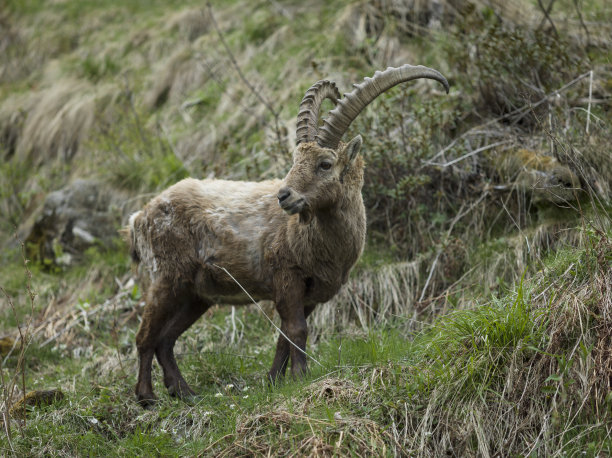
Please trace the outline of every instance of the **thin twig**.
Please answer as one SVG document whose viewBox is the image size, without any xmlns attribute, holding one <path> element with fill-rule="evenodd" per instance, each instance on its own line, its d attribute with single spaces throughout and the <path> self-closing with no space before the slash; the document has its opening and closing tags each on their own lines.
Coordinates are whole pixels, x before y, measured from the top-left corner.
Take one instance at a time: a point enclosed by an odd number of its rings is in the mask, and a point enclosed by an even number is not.
<svg viewBox="0 0 612 458">
<path fill-rule="evenodd" d="M 26 277 L 26 283 L 25 287 L 30 303 L 30 315 L 24 326 L 17 324 L 17 328 L 19 335 L 19 350 L 15 375 L 8 381 L 5 381 L 2 367 L 0 367 L 0 374 L 2 382 L 3 396 L 5 400 L 5 412 L 3 412 L 4 422 L 6 426 L 9 422 L 10 418 L 9 409 L 9 403 L 12 397 L 19 375 L 21 376 L 21 387 L 24 395 L 26 394 L 25 353 L 31 339 L 30 332 L 34 315 L 34 301 L 37 295 L 33 291 L 31 285 L 32 274 L 27 265 L 28 261 L 25 254 L 25 244 L 15 235 L 16 240 L 20 243 L 21 249 L 21 255 Z M 0 286 L 0 291 L 5 296 L 14 316 L 17 322 L 19 320 L 15 306 L 11 297 L 5 289 Z M 24 416 L 23 423 L 19 423 L 21 428 L 27 427 L 27 420 Z M 8 425 L 6 431 L 10 444 L 10 425 Z M 4 366 L 6 360 L 1 364 Z"/>
<path fill-rule="evenodd" d="M 427 280 L 423 289 L 420 296 L 419 301 L 420 302 L 423 300 L 425 293 L 429 285 L 429 283 L 431 279 L 440 255 L 441 255 L 442 250 L 440 248 L 437 253 L 435 258 L 431 266 Z"/>
<path fill-rule="evenodd" d="M 538 27 L 538 29 L 540 29 L 545 21 L 546 20 L 549 22 L 553 30 L 556 37 L 558 38 L 559 36 L 555 26 L 554 23 L 549 15 L 552 9 L 553 3 L 554 5 L 555 0 L 551 0 L 547 8 L 546 6 L 546 9 L 542 3 L 542 0 L 538 0 L 538 4 L 542 10 L 545 16 Z"/>
<path fill-rule="evenodd" d="M 586 47 L 588 48 L 590 44 L 590 34 L 585 22 L 584 22 L 582 14 L 580 8 L 579 4 L 579 0 L 574 0 L 573 2 L 577 13 L 579 18 L 580 23 L 584 29 L 586 34 L 587 40 Z"/>
<path fill-rule="evenodd" d="M 320 362 L 303 350 L 288 337 L 273 321 L 265 312 L 261 306 L 254 299 L 250 294 L 238 281 L 226 268 L 215 264 L 211 264 L 214 266 L 224 271 L 242 290 L 256 306 L 257 306 L 264 316 L 276 329 L 285 339 L 303 354 L 311 359 L 317 364 L 321 367 L 324 367 Z"/>
<path fill-rule="evenodd" d="M 197 63 L 202 67 L 206 69 L 210 78 L 214 80 L 219 86 L 219 87 L 223 87 L 224 83 L 222 79 L 215 73 L 215 69 L 206 58 L 202 55 L 202 59 Z M 254 111 L 251 107 L 246 104 L 242 102 L 241 98 L 237 97 L 232 94 L 228 96 L 246 112 L 254 116 Z M 268 123 L 265 119 L 262 124 L 267 125 Z M 191 106 L 197 105 L 196 101 L 190 105 Z M 189 108 L 188 104 L 185 108 Z"/>
<path fill-rule="evenodd" d="M 26 292 L 27 290 L 30 306 L 30 313 L 25 328 L 24 333 L 22 333 L 21 326 L 18 325 L 19 334 L 21 338 L 18 364 L 21 368 L 22 388 L 24 397 L 26 393 L 25 355 L 26 349 L 29 344 L 31 337 L 29 332 L 31 328 L 34 317 L 34 301 L 37 295 L 32 289 L 31 281 L 32 279 L 32 274 L 28 267 L 29 260 L 26 257 L 25 244 L 23 241 L 19 240 L 21 247 L 21 255 L 26 276 Z M 23 423 L 24 429 L 27 425 L 27 421 L 26 416 L 24 416 Z M 15 237 L 17 240 L 17 235 Z"/>
<path fill-rule="evenodd" d="M 590 73 L 589 82 L 589 94 L 587 110 L 586 132 L 588 135 L 589 131 L 591 112 L 592 89 L 593 83 L 593 70 L 592 70 L 588 73 Z"/>
<path fill-rule="evenodd" d="M 439 163 L 426 161 L 425 163 L 429 165 L 441 166 L 442 167 L 447 167 L 463 160 L 479 153 L 496 147 L 501 145 L 506 144 L 512 143 L 512 140 L 506 140 L 498 142 L 492 144 L 486 145 L 468 153 L 460 157 L 445 163 Z"/>
<path fill-rule="evenodd" d="M 591 74 L 591 71 L 590 71 L 580 75 L 568 83 L 546 95 L 541 99 L 533 104 L 530 104 L 516 109 L 510 112 L 486 122 L 469 130 L 453 141 L 433 156 L 430 161 L 440 156 L 450 149 L 460 140 L 468 136 L 476 133 L 481 129 L 495 123 L 512 117 L 516 115 L 520 115 L 515 121 L 515 122 L 519 120 L 528 112 L 536 108 L 547 101 L 552 97 L 558 95 L 562 92 Z M 430 164 L 427 160 L 422 162 L 426 164 Z"/>
<path fill-rule="evenodd" d="M 10 402 L 8 390 L 8 386 L 5 381 L 4 374 L 4 364 L 0 366 L 0 381 L 2 384 L 2 393 L 4 400 L 4 406 L 5 408 L 2 413 L 3 421 L 7 438 L 7 440 L 12 452 L 15 453 L 12 443 L 12 437 L 10 427 L 9 404 Z"/>
<path fill-rule="evenodd" d="M 521 108 L 507 114 L 501 117 L 501 119 L 521 113 L 521 115 L 513 120 L 513 124 L 515 124 L 526 114 L 549 100 L 550 98 L 559 94 L 566 89 L 588 76 L 591 72 L 586 72 L 568 83 L 560 88 L 552 92 L 544 97 L 534 104 L 525 106 Z"/>
</svg>

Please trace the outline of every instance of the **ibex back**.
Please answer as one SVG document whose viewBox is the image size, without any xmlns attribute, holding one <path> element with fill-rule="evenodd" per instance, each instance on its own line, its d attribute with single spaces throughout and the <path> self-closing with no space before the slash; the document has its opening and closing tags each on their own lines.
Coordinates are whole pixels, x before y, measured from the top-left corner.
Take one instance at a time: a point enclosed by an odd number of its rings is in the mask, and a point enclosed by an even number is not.
<svg viewBox="0 0 612 458">
<path fill-rule="evenodd" d="M 376 73 L 372 79 L 367 78 L 342 100 L 334 82 L 318 81 L 305 93 L 298 116 L 297 141 L 292 167 L 285 179 L 258 182 L 186 179 L 167 189 L 131 217 L 126 231 L 132 257 L 148 275 L 144 316 L 136 338 L 139 357 L 139 371 L 135 394 L 144 407 L 155 401 L 150 374 L 154 354 L 163 369 L 165 384 L 172 396 L 187 397 L 194 394 L 180 373 L 173 350 L 176 340 L 213 304 L 245 304 L 250 301 L 239 285 L 229 276 L 228 272 L 256 299 L 272 299 L 281 318 L 281 329 L 292 344 L 281 334 L 278 339 L 275 357 L 268 376 L 272 382 L 284 374 L 291 357 L 293 376 L 299 376 L 306 371 L 307 318 L 317 304 L 331 299 L 348 279 L 349 272 L 361 254 L 365 242 L 366 218 L 361 192 L 363 184 L 364 163 L 359 153 L 362 143 L 360 135 L 345 144 L 340 141 L 351 122 L 378 95 L 399 83 L 418 78 L 429 78 L 441 82 L 448 92 L 448 82 L 437 71 L 421 66 L 403 66 Z M 321 103 L 327 98 L 337 104 L 319 130 L 318 122 Z"/>
</svg>

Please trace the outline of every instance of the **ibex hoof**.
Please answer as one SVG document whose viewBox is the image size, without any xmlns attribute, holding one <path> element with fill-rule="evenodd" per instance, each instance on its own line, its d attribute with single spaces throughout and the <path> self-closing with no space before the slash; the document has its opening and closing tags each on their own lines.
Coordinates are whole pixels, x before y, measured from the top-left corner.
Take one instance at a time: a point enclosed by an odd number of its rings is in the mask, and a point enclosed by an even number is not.
<svg viewBox="0 0 612 458">
<path fill-rule="evenodd" d="M 265 378 L 269 386 L 275 386 L 279 384 L 284 378 L 283 374 L 277 373 L 279 374 L 268 373 Z"/>
<path fill-rule="evenodd" d="M 177 397 L 184 401 L 188 402 L 192 399 L 196 397 L 196 393 L 186 384 L 172 385 L 168 386 L 168 392 L 170 396 Z"/>
<path fill-rule="evenodd" d="M 149 396 L 142 395 L 138 395 L 137 397 L 137 401 L 139 405 L 143 408 L 148 410 L 149 409 L 153 408 L 157 402 L 156 396 L 152 395 L 147 395 Z"/>
</svg>

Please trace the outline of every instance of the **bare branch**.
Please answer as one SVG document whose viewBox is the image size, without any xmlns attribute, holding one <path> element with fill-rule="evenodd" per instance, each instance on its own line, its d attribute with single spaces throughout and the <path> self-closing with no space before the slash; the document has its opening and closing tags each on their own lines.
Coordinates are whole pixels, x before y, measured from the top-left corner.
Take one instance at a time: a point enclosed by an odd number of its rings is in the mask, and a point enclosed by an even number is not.
<svg viewBox="0 0 612 458">
<path fill-rule="evenodd" d="M 214 16 L 212 7 L 209 1 L 207 3 L 207 7 L 209 16 L 217 34 L 231 62 L 243 83 L 253 94 L 268 110 L 273 115 L 275 123 L 275 129 L 278 145 L 282 148 L 283 144 L 281 130 L 279 124 L 279 112 L 275 110 L 271 103 L 263 97 L 262 93 L 256 89 L 244 75 L 233 54 L 222 33 Z"/>
<path fill-rule="evenodd" d="M 551 0 L 548 6 L 544 7 L 542 0 L 538 0 L 538 4 L 543 12 L 544 13 L 544 17 L 538 27 L 538 30 L 542 27 L 545 21 L 549 22 L 553 30 L 556 37 L 558 38 L 559 36 L 553 21 L 552 20 L 549 14 L 555 1 L 556 0 Z"/>
</svg>

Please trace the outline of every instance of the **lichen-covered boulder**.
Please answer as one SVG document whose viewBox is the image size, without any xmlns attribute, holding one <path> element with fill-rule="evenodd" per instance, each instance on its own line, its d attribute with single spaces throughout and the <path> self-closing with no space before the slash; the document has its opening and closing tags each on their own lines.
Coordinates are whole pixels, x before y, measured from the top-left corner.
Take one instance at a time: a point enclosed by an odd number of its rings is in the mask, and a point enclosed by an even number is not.
<svg viewBox="0 0 612 458">
<path fill-rule="evenodd" d="M 541 204 L 549 203 L 559 205 L 575 201 L 581 196 L 582 190 L 580 180 L 576 174 L 566 165 L 561 163 L 554 157 L 535 151 L 524 149 L 509 151 L 497 158 L 497 173 L 503 182 L 494 188 L 501 190 L 517 190 L 530 195 L 532 203 Z"/>
<path fill-rule="evenodd" d="M 120 225 L 120 214 L 112 207 L 112 198 L 108 190 L 104 189 L 101 184 L 93 181 L 79 179 L 60 190 L 50 193 L 45 200 L 25 238 L 26 245 L 29 257 L 45 264 L 67 265 L 79 260 L 87 249 L 93 246 L 109 247 L 117 236 L 117 230 Z"/>
<path fill-rule="evenodd" d="M 28 411 L 36 407 L 42 407 L 51 405 L 64 399 L 64 393 L 58 389 L 52 389 L 48 390 L 40 390 L 30 391 L 17 401 L 11 408 L 9 412 L 10 416 L 21 419 L 25 418 Z"/>
<path fill-rule="evenodd" d="M 4 357 L 5 356 L 13 352 L 15 348 L 19 349 L 19 346 L 13 338 L 9 336 L 5 336 L 5 337 L 0 338 L 0 356 Z"/>
</svg>

